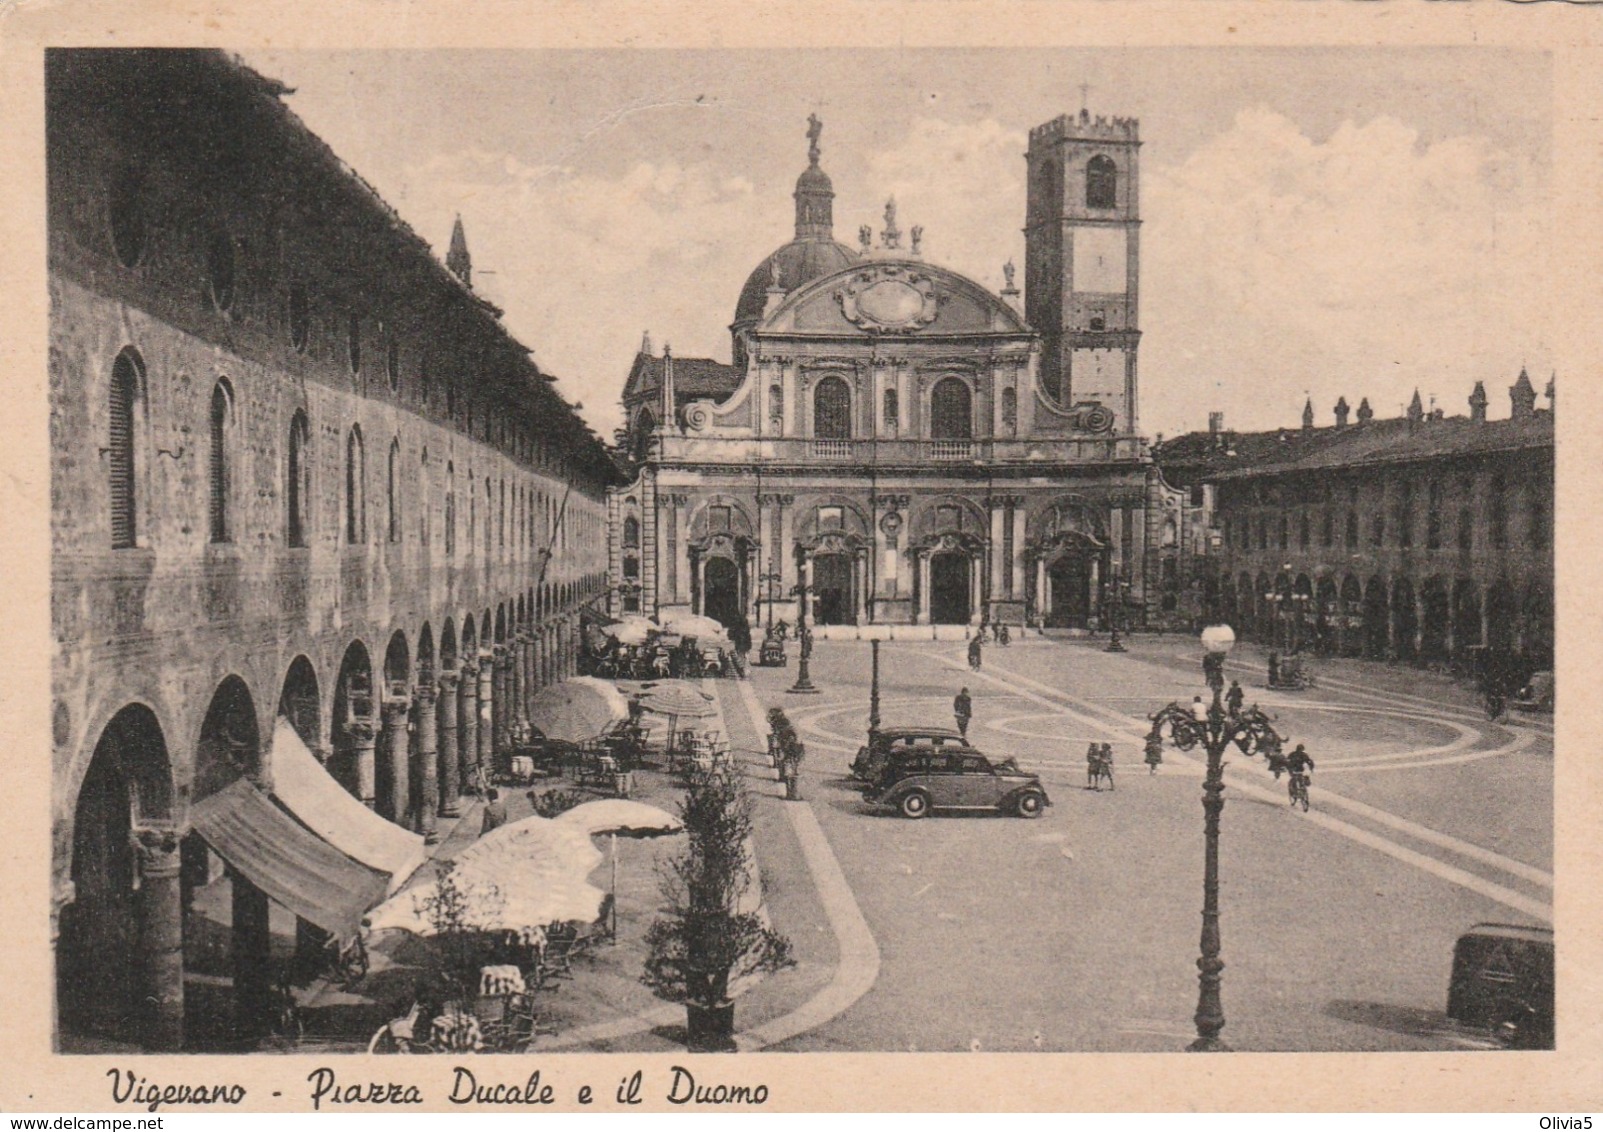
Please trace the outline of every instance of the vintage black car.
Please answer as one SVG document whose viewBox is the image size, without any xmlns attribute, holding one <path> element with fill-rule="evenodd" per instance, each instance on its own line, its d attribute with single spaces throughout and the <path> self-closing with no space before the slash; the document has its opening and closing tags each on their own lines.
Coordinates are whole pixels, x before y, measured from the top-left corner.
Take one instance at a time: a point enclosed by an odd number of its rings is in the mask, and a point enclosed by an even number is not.
<svg viewBox="0 0 1603 1132">
<path fill-rule="evenodd" d="M 922 818 L 932 810 L 1009 812 L 1025 818 L 1037 818 L 1050 802 L 1038 776 L 1022 771 L 1012 759 L 994 763 L 975 749 L 964 746 L 935 746 L 926 744 L 904 754 L 892 753 L 878 784 L 866 791 L 868 800 L 896 808 L 905 818 Z"/>
<path fill-rule="evenodd" d="M 966 743 L 958 731 L 949 728 L 931 727 L 898 727 L 880 730 L 870 743 L 860 748 L 851 766 L 851 776 L 871 786 L 876 785 L 893 754 L 902 755 L 922 747 L 967 747 Z"/>
</svg>

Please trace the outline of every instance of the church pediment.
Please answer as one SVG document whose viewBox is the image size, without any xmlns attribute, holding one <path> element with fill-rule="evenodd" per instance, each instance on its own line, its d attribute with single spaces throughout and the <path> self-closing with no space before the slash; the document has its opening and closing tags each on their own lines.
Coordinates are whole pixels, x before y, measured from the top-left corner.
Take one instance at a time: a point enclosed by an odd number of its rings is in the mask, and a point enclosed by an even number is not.
<svg viewBox="0 0 1603 1132">
<path fill-rule="evenodd" d="M 953 272 L 914 260 L 888 260 L 858 264 L 810 283 L 786 298 L 760 325 L 759 332 L 875 336 L 931 336 L 1029 333 L 1019 314 L 974 282 Z"/>
</svg>

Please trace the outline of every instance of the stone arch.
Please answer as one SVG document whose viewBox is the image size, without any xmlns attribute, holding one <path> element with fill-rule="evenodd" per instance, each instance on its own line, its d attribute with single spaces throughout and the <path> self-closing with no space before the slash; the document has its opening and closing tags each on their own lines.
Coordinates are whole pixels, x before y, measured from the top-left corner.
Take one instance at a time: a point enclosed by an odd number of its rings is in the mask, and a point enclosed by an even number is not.
<svg viewBox="0 0 1603 1132">
<path fill-rule="evenodd" d="M 443 671 L 452 671 L 456 669 L 458 661 L 456 633 L 454 620 L 451 616 L 447 616 L 442 626 L 440 638 L 440 666 Z"/>
<path fill-rule="evenodd" d="M 474 616 L 470 613 L 465 616 L 462 622 L 461 633 L 461 657 L 464 662 L 476 662 L 477 644 L 477 629 Z"/>
<path fill-rule="evenodd" d="M 804 545 L 811 545 L 834 530 L 854 542 L 871 538 L 868 516 L 855 500 L 843 494 L 825 494 L 813 498 L 796 508 L 795 538 Z M 825 521 L 825 508 L 840 508 L 841 526 L 831 528 Z"/>
<path fill-rule="evenodd" d="M 1439 576 L 1430 576 L 1423 584 L 1420 597 L 1422 615 L 1420 652 L 1422 661 L 1441 663 L 1449 658 L 1450 635 L 1452 624 L 1450 593 L 1445 580 Z"/>
<path fill-rule="evenodd" d="M 306 655 L 297 655 L 292 661 L 282 682 L 277 715 L 289 722 L 305 745 L 315 752 L 322 748 L 321 731 L 321 696 L 315 669 Z"/>
<path fill-rule="evenodd" d="M 753 536 L 754 527 L 751 517 L 744 504 L 734 496 L 721 493 L 709 496 L 698 503 L 689 516 L 687 544 L 706 546 L 717 534 L 724 534 L 733 539 L 750 540 Z M 727 514 L 720 514 L 714 508 L 727 508 Z"/>
<path fill-rule="evenodd" d="M 496 640 L 492 630 L 492 613 L 487 607 L 481 612 L 479 627 L 479 639 L 481 651 L 489 650 Z"/>
<path fill-rule="evenodd" d="M 1468 650 L 1482 644 L 1481 606 L 1479 590 L 1473 579 L 1461 578 L 1454 583 L 1452 598 L 1452 636 L 1455 658 L 1462 660 Z"/>
<path fill-rule="evenodd" d="M 397 684 L 403 688 L 410 683 L 411 673 L 411 651 L 404 631 L 397 629 L 391 635 L 387 644 L 384 662 L 384 678 L 387 685 L 386 693 Z"/>
<path fill-rule="evenodd" d="M 197 802 L 228 786 L 243 776 L 259 782 L 263 774 L 262 748 L 254 700 L 246 681 L 237 675 L 229 675 L 222 680 L 214 691 L 203 721 L 195 749 L 191 801 Z"/>
<path fill-rule="evenodd" d="M 416 679 L 419 684 L 427 684 L 433 681 L 436 673 L 434 638 L 430 622 L 424 622 L 419 632 L 417 643 L 416 672 Z"/>
<path fill-rule="evenodd" d="M 1367 583 L 1364 594 L 1364 645 L 1367 656 L 1374 659 L 1384 659 L 1388 653 L 1390 614 L 1390 600 L 1384 581 L 1379 575 L 1373 575 Z"/>
<path fill-rule="evenodd" d="M 172 1047 L 181 1041 L 182 999 L 162 1017 L 151 1010 L 146 975 L 137 962 L 141 958 L 135 834 L 139 828 L 172 823 L 175 791 L 166 739 L 154 712 L 144 703 L 130 703 L 119 710 L 102 729 L 74 802 L 69 871 L 73 886 L 73 902 L 62 909 L 56 953 L 58 1019 L 62 1033 L 102 1035 L 120 1040 Z"/>
<path fill-rule="evenodd" d="M 1350 572 L 1343 579 L 1340 594 L 1340 620 L 1342 650 L 1345 655 L 1360 655 L 1363 651 L 1363 584 Z"/>
<path fill-rule="evenodd" d="M 1393 581 L 1391 606 L 1393 638 L 1392 643 L 1393 651 L 1399 659 L 1412 660 L 1416 658 L 1415 636 L 1418 626 L 1414 586 L 1408 577 L 1400 576 Z"/>
<path fill-rule="evenodd" d="M 1340 614 L 1339 593 L 1335 578 L 1325 575 L 1318 580 L 1314 605 L 1314 630 L 1317 649 L 1322 655 L 1336 651 L 1336 646 Z"/>
<path fill-rule="evenodd" d="M 378 724 L 375 682 L 371 657 L 366 644 L 357 638 L 348 645 L 342 657 L 336 680 L 330 736 L 331 755 L 327 765 L 330 772 L 352 794 L 371 806 L 374 800 L 373 762 L 374 740 Z"/>
<path fill-rule="evenodd" d="M 504 602 L 497 606 L 495 614 L 494 631 L 494 643 L 498 645 L 505 643 L 507 632 L 506 607 Z"/>
</svg>

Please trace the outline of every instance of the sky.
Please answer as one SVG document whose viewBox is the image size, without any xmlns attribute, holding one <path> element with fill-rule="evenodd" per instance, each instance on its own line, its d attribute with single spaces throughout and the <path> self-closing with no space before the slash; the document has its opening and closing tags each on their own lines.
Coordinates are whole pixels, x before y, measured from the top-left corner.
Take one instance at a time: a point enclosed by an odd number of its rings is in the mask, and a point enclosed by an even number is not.
<svg viewBox="0 0 1603 1132">
<path fill-rule="evenodd" d="M 822 118 L 822 165 L 835 183 L 835 238 L 854 246 L 860 224 L 880 229 L 886 198 L 896 196 L 900 228 L 923 225 L 925 256 L 999 291 L 1005 261 L 1023 266 L 1024 156 L 1030 127 L 1079 108 L 1141 119 L 1140 414 L 1148 436 L 1205 428 L 1209 411 L 1222 411 L 1229 429 L 1297 425 L 1306 396 L 1325 425 L 1339 396 L 1369 399 L 1378 417 L 1398 415 L 1414 392 L 1460 414 L 1476 380 L 1486 381 L 1494 418 L 1508 414 L 1507 390 L 1523 364 L 1545 386 L 1552 335 L 1547 320 L 1552 74 L 1547 54 L 1482 48 L 1328 49 L 1141 48 L 1008 50 L 492 51 L 243 52 L 251 66 L 296 88 L 286 103 L 445 257 L 454 216 L 462 215 L 479 291 L 505 310 L 504 322 L 603 436 L 622 421 L 617 399 L 644 332 L 679 355 L 730 359 L 729 321 L 744 278 L 792 236 L 794 179 L 806 166 L 806 116 Z"/>
</svg>

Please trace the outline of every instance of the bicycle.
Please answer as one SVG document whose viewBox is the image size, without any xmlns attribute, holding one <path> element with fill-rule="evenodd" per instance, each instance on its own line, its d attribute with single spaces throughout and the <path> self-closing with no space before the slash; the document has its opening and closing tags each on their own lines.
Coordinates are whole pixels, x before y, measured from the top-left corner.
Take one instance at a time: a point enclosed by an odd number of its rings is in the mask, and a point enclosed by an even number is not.
<svg viewBox="0 0 1603 1132">
<path fill-rule="evenodd" d="M 1295 807 L 1299 802 L 1304 813 L 1309 810 L 1309 788 L 1310 779 L 1307 773 L 1302 771 L 1292 771 L 1288 785 L 1288 792 L 1290 796 L 1290 804 Z"/>
</svg>

